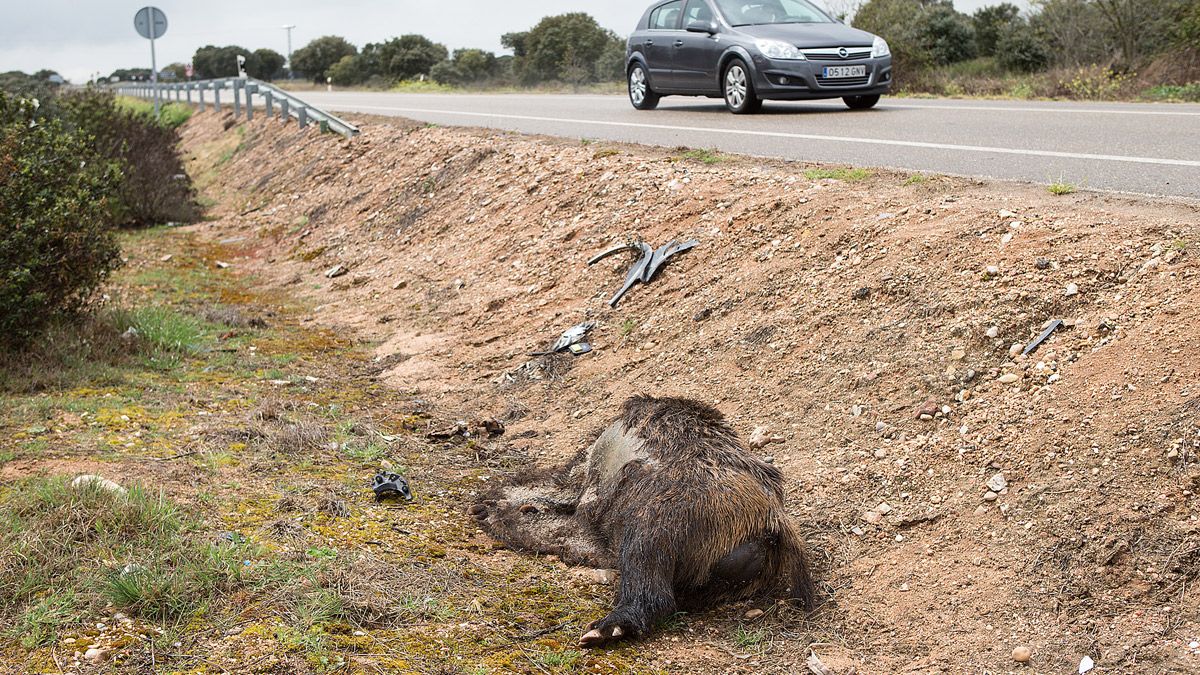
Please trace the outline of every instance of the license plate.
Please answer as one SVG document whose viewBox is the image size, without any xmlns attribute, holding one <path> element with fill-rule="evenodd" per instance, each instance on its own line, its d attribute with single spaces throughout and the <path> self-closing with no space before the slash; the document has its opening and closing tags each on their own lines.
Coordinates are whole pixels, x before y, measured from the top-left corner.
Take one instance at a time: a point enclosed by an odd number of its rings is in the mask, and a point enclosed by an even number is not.
<svg viewBox="0 0 1200 675">
<path fill-rule="evenodd" d="M 835 79 L 861 77 L 866 76 L 866 66 L 862 65 L 856 66 L 831 66 L 823 68 L 823 79 Z"/>
</svg>

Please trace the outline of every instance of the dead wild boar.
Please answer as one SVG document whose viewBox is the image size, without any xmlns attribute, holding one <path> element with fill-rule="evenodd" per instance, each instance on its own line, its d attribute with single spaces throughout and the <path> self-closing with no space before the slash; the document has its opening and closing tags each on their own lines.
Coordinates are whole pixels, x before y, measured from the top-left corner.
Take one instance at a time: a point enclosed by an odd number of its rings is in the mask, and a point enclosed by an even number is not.
<svg viewBox="0 0 1200 675">
<path fill-rule="evenodd" d="M 532 475 L 499 488 L 469 510 L 489 534 L 516 550 L 556 555 L 568 564 L 619 569 L 620 579 L 613 611 L 589 625 L 579 642 L 589 648 L 646 634 L 658 621 L 679 610 L 707 608 L 721 602 L 768 594 L 791 599 L 811 610 L 815 594 L 802 539 L 785 513 L 782 475 L 778 469 L 751 454 L 715 408 L 688 399 L 637 397 L 626 400 L 619 415 L 590 446 L 564 468 Z"/>
</svg>

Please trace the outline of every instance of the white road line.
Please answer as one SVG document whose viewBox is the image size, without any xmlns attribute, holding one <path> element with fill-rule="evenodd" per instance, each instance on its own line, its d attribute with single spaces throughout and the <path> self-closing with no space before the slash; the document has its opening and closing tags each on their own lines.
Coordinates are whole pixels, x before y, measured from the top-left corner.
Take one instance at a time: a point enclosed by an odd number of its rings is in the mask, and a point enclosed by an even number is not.
<svg viewBox="0 0 1200 675">
<path fill-rule="evenodd" d="M 966 111 L 1092 114 L 1169 116 L 1200 117 L 1200 111 L 1184 110 L 1150 110 L 1135 108 L 1126 109 L 1078 107 L 1074 106 L 1051 107 L 982 105 L 973 105 L 962 103 L 914 103 L 909 99 L 884 98 L 878 109 L 920 109 Z M 420 97 L 430 99 L 460 98 L 464 99 L 509 101 L 518 100 L 540 101 L 551 100 L 572 100 L 577 101 L 581 99 L 626 101 L 624 95 L 590 95 L 584 94 L 572 95 L 470 94 L 397 94 L 401 96 Z M 820 100 L 792 102 L 841 109 L 845 107 L 839 102 L 834 103 Z M 351 97 L 360 96 L 355 92 L 320 92 L 321 95 Z M 667 99 L 672 103 L 687 103 L 687 98 Z M 1165 102 L 1164 107 L 1178 105 Z"/>
<path fill-rule="evenodd" d="M 849 137 L 748 130 L 592 120 L 429 109 L 360 105 L 354 107 L 361 111 L 377 110 L 404 113 L 419 113 L 523 121 L 547 122 L 586 125 L 691 132 L 835 142 L 961 151 L 994 154 L 1004 154 L 1028 156 L 1193 167 L 1200 168 L 1200 161 L 1131 156 L 1065 152 L 911 141 Z"/>
</svg>

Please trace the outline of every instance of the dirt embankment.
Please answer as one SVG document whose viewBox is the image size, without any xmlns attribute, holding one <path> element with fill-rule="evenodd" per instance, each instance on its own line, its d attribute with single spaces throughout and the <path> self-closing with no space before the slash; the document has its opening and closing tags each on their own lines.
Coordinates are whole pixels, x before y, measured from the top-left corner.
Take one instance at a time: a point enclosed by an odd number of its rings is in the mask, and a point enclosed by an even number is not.
<svg viewBox="0 0 1200 675">
<path fill-rule="evenodd" d="M 685 395 L 716 403 L 743 435 L 762 425 L 781 440 L 764 448 L 788 477 L 789 502 L 815 553 L 827 602 L 812 618 L 789 625 L 780 663 L 802 663 L 810 646 L 835 672 L 886 673 L 908 670 L 1073 672 L 1085 655 L 1103 672 L 1194 672 L 1200 665 L 1198 609 L 1200 446 L 1200 208 L 1095 194 L 1054 197 L 1029 187 L 890 173 L 849 181 L 822 179 L 798 165 L 684 156 L 642 148 L 533 139 L 508 134 L 370 123 L 354 142 L 257 121 L 236 135 L 211 114 L 197 116 L 185 130 L 186 147 L 210 189 L 241 194 L 244 203 L 224 206 L 200 231 L 216 239 L 248 238 L 256 250 L 240 263 L 271 283 L 319 299 L 313 319 L 375 342 L 387 382 L 429 402 L 447 419 L 497 416 L 507 421 L 510 449 L 545 464 L 567 457 L 631 393 Z M 614 311 L 606 305 L 633 259 L 616 256 L 590 268 L 586 259 L 634 234 L 657 246 L 671 239 L 696 238 L 698 247 L 670 261 L 654 283 L 636 287 Z M 584 319 L 596 322 L 591 355 L 529 357 Z M 1059 318 L 1066 323 L 1028 357 L 1016 352 Z M 1027 667 L 1012 660 L 1019 644 L 1033 650 Z"/>
</svg>

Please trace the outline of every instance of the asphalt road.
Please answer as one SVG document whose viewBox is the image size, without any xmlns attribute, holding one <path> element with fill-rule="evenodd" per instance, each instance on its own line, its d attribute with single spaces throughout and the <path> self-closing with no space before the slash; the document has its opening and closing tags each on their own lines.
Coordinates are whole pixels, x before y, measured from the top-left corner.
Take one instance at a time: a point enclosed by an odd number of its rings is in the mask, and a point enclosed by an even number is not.
<svg viewBox="0 0 1200 675">
<path fill-rule="evenodd" d="M 478 126 L 574 138 L 600 139 L 674 147 L 685 146 L 774 158 L 893 168 L 1044 183 L 1065 182 L 1083 188 L 1200 199 L 1200 105 L 993 101 L 885 98 L 875 110 L 850 113 L 840 101 L 768 102 L 762 115 L 736 116 L 727 113 L 720 101 L 697 98 L 666 98 L 657 111 L 634 111 L 624 96 L 415 94 L 343 92 L 301 92 L 307 102 L 329 110 L 399 116 L 446 125 Z"/>
</svg>

